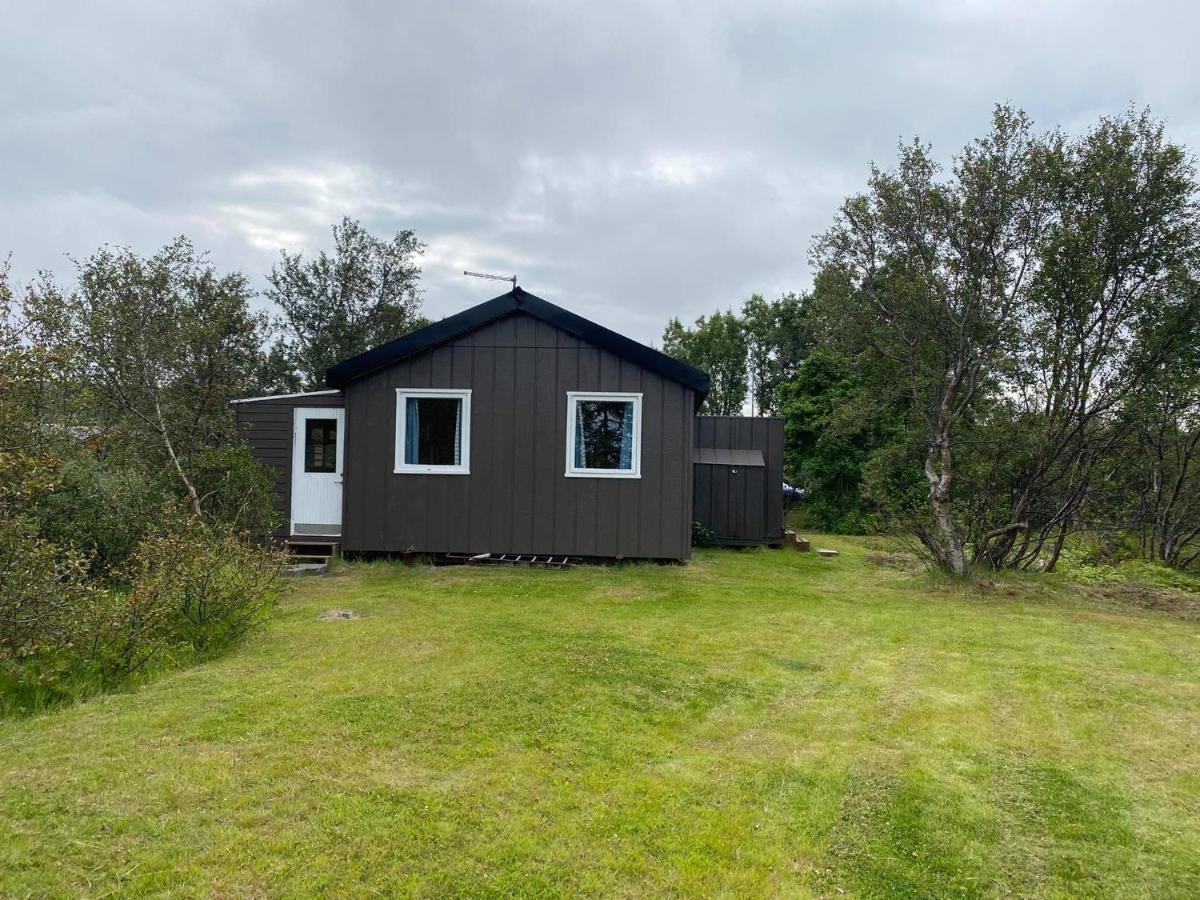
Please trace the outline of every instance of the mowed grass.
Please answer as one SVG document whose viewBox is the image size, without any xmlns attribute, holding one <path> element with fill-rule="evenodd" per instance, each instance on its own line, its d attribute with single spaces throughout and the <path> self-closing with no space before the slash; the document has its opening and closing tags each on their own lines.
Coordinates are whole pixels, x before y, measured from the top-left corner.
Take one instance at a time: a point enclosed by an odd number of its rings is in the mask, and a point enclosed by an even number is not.
<svg viewBox="0 0 1200 900">
<path fill-rule="evenodd" d="M 219 896 L 389 895 L 558 896 L 1199 896 L 1200 892 L 1200 624 L 1169 614 L 1098 601 L 1060 579 L 1011 578 L 963 589 L 921 572 L 878 566 L 857 540 L 820 539 L 843 552 L 835 561 L 783 551 L 703 552 L 686 568 L 637 565 L 558 572 L 362 564 L 298 584 L 269 628 L 233 655 L 124 693 L 0 726 L 0 894 Z M 359 621 L 319 621 L 331 607 L 355 610 Z"/>
</svg>

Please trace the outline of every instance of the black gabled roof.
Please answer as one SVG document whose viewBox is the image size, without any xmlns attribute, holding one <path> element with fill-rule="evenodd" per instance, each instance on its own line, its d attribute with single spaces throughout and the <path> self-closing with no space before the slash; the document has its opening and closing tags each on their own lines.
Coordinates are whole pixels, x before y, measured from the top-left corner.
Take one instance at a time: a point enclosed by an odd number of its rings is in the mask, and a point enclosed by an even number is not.
<svg viewBox="0 0 1200 900">
<path fill-rule="evenodd" d="M 332 388 L 342 388 L 353 381 L 402 359 L 455 339 L 484 325 L 516 312 L 523 312 L 571 334 L 584 341 L 693 389 L 697 394 L 696 407 L 700 405 L 709 390 L 710 380 L 706 373 L 577 315 L 527 292 L 518 286 L 509 292 L 332 366 L 326 372 L 326 384 Z"/>
</svg>

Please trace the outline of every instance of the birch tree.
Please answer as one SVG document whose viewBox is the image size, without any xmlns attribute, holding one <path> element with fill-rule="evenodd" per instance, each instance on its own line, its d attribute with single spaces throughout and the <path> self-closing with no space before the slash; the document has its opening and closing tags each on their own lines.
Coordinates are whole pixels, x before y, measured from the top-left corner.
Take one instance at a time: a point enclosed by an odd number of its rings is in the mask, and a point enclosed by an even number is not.
<svg viewBox="0 0 1200 900">
<path fill-rule="evenodd" d="M 967 531 L 954 513 L 955 444 L 980 395 L 1018 341 L 1017 312 L 1048 217 L 1046 198 L 1038 174 L 1044 158 L 1044 144 L 1033 137 L 1027 117 L 1011 108 L 997 108 L 991 134 L 966 148 L 954 163 L 950 180 L 943 180 L 929 148 L 915 142 L 901 147 L 899 164 L 893 172 L 872 166 L 868 193 L 847 199 L 833 226 L 815 245 L 816 262 L 848 282 L 847 304 L 839 311 L 840 329 L 863 347 L 882 383 L 902 393 L 923 430 L 925 449 L 921 465 L 927 486 L 931 523 L 914 523 L 917 535 L 939 564 L 958 576 L 968 572 Z"/>
<path fill-rule="evenodd" d="M 264 325 L 263 317 L 249 311 L 250 288 L 243 274 L 219 274 L 182 236 L 146 259 L 128 249 L 105 247 L 77 264 L 77 287 L 65 292 L 48 276 L 31 289 L 27 308 L 33 320 L 42 322 L 41 339 L 70 350 L 67 356 L 76 362 L 70 379 L 79 396 L 75 425 L 105 433 L 108 445 L 144 462 L 160 461 L 176 479 L 197 518 L 202 515 L 201 499 L 188 468 L 192 454 L 220 439 L 232 427 L 228 401 L 254 384 Z"/>
<path fill-rule="evenodd" d="M 737 415 L 741 413 L 748 392 L 748 349 L 741 321 L 732 311 L 722 312 L 717 311 L 710 316 L 700 316 L 692 327 L 685 327 L 678 318 L 671 318 L 663 333 L 663 352 L 708 373 L 711 380 L 710 390 L 702 408 L 706 415 Z"/>
<path fill-rule="evenodd" d="M 1086 525 L 1085 513 L 1097 494 L 1097 485 L 1129 461 L 1120 459 L 1122 412 L 1143 385 L 1174 358 L 1200 325 L 1197 273 L 1197 191 L 1191 159 L 1146 112 L 1106 118 L 1076 140 L 1055 131 L 1036 135 L 1024 113 L 998 106 L 989 135 L 963 149 L 945 178 L 927 146 L 903 145 L 896 169 L 872 169 L 867 193 L 847 199 L 833 227 L 815 245 L 821 300 L 832 337 L 852 354 L 872 390 L 901 399 L 924 447 L 919 464 L 927 486 L 928 512 L 911 526 L 936 561 L 960 576 L 978 562 L 993 567 L 1053 567 L 1070 533 Z"/>
<path fill-rule="evenodd" d="M 275 303 L 282 313 L 276 324 L 283 336 L 272 349 L 268 362 L 276 374 L 275 387 L 314 389 L 323 387 L 327 367 L 427 324 L 421 316 L 420 258 L 425 248 L 412 231 L 400 231 L 387 240 L 373 235 L 356 220 L 346 218 L 332 228 L 333 252 L 320 251 L 308 260 L 300 253 L 283 252 L 268 276 L 267 298 Z"/>
</svg>

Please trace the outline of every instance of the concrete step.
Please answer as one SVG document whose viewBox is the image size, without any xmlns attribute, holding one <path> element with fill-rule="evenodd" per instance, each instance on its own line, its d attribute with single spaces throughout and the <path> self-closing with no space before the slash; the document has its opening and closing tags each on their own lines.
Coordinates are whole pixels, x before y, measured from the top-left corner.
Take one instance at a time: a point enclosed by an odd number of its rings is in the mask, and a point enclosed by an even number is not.
<svg viewBox="0 0 1200 900">
<path fill-rule="evenodd" d="M 328 565 L 324 563 L 306 562 L 289 566 L 283 571 L 284 576 L 290 577 L 316 575 L 321 575 L 328 572 Z"/>
</svg>

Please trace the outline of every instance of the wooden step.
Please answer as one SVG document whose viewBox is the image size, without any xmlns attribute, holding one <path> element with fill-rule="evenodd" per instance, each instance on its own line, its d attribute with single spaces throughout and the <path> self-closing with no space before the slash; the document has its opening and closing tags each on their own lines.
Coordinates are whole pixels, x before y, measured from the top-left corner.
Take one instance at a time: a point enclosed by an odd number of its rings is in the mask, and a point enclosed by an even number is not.
<svg viewBox="0 0 1200 900">
<path fill-rule="evenodd" d="M 340 541 L 326 541 L 290 538 L 285 541 L 285 550 L 291 559 L 304 562 L 314 562 L 326 564 L 331 560 L 340 556 Z"/>
<path fill-rule="evenodd" d="M 794 531 L 788 529 L 784 534 L 784 546 L 802 552 L 808 552 L 810 549 L 810 544 L 808 540 L 801 537 Z"/>
</svg>

